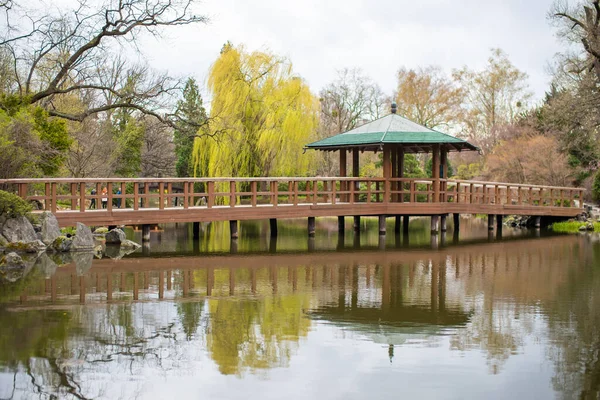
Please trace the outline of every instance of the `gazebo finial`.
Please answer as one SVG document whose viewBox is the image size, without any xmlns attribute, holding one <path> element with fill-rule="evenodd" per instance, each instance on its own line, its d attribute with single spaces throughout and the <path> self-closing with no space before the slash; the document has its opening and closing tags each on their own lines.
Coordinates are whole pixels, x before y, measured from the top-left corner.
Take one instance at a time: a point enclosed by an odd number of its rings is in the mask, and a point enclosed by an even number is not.
<svg viewBox="0 0 600 400">
<path fill-rule="evenodd" d="M 396 102 L 392 102 L 391 105 L 391 112 L 392 114 L 396 114 L 397 110 L 397 106 Z"/>
</svg>

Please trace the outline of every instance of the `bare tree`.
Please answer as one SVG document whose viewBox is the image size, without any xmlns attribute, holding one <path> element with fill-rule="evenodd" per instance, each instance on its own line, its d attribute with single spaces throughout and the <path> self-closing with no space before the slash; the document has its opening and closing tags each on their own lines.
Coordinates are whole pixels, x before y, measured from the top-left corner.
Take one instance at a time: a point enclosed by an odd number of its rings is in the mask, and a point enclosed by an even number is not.
<svg viewBox="0 0 600 400">
<path fill-rule="evenodd" d="M 145 132 L 142 150 L 141 175 L 147 177 L 157 177 L 174 176 L 176 156 L 175 153 L 175 146 L 172 141 L 172 128 L 152 117 L 146 117 L 144 120 Z"/>
<path fill-rule="evenodd" d="M 82 121 L 89 116 L 121 108 L 132 109 L 154 117 L 164 123 L 175 126 L 177 120 L 175 116 L 163 112 L 171 94 L 181 88 L 180 82 L 163 74 L 153 74 L 146 66 L 128 65 L 114 49 L 120 45 L 130 46 L 137 50 L 137 40 L 142 32 L 159 37 L 164 27 L 206 22 L 207 18 L 194 13 L 194 0 L 108 0 L 99 8 L 90 0 L 79 0 L 75 8 L 67 11 L 44 7 L 45 1 L 34 2 L 29 8 L 13 7 L 11 0 L 1 0 L 8 23 L 0 32 L 0 48 L 11 60 L 13 84 L 11 94 L 18 95 L 23 102 L 43 106 L 51 115 L 74 121 Z M 55 107 L 55 98 L 69 93 L 94 99 L 86 109 L 76 111 Z"/>
<path fill-rule="evenodd" d="M 590 71 L 594 71 L 599 81 L 600 79 L 600 0 L 587 0 L 580 2 L 571 7 L 567 0 L 556 1 L 549 16 L 559 27 L 559 35 L 570 42 L 581 43 L 587 55 L 587 67 Z"/>
</svg>

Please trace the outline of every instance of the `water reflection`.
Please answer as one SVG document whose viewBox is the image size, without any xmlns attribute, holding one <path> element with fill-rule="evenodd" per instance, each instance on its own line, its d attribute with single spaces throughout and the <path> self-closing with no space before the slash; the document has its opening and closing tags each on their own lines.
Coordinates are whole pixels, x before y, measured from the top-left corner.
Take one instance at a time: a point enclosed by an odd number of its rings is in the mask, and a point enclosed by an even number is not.
<svg viewBox="0 0 600 400">
<path fill-rule="evenodd" d="M 236 392 L 264 388 L 253 376 L 274 384 L 274 399 L 285 394 L 276 383 L 306 379 L 306 374 L 334 374 L 323 386 L 335 394 L 349 359 L 360 353 L 361 380 L 354 383 L 350 397 L 391 397 L 391 392 L 374 390 L 372 384 L 389 380 L 391 371 L 399 377 L 411 376 L 403 388 L 417 394 L 433 376 L 445 377 L 426 397 L 438 397 L 450 393 L 455 397 L 476 397 L 483 385 L 505 384 L 533 397 L 555 391 L 565 398 L 596 398 L 599 394 L 600 319 L 598 315 L 600 246 L 585 235 L 488 243 L 439 249 L 289 253 L 267 253 L 253 256 L 228 254 L 164 258 L 87 259 L 60 265 L 60 260 L 43 257 L 21 281 L 2 286 L 0 316 L 0 397 L 119 398 L 161 398 L 172 390 L 206 390 L 217 398 L 237 398 Z M 312 397 L 301 390 L 292 398 Z M 530 375 L 526 382 L 517 378 L 524 372 Z M 230 376 L 234 381 L 218 380 Z"/>
</svg>

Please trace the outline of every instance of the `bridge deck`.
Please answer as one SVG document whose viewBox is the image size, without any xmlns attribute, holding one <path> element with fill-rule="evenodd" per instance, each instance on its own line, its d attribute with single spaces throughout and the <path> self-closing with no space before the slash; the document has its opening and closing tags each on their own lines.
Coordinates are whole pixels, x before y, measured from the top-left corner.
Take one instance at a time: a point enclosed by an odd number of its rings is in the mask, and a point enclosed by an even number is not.
<svg viewBox="0 0 600 400">
<path fill-rule="evenodd" d="M 76 179 L 24 179 L 0 180 L 0 188 L 14 192 L 56 214 L 61 226 L 73 226 L 77 221 L 90 225 L 124 225 L 181 222 L 203 222 L 225 220 L 246 220 L 361 215 L 436 215 L 454 213 L 572 217 L 582 212 L 582 200 L 584 189 L 578 188 L 437 179 L 381 178 L 349 178 L 296 177 L 292 178 L 151 178 L 130 179 L 118 178 Z M 105 187 L 107 194 L 101 194 Z"/>
</svg>

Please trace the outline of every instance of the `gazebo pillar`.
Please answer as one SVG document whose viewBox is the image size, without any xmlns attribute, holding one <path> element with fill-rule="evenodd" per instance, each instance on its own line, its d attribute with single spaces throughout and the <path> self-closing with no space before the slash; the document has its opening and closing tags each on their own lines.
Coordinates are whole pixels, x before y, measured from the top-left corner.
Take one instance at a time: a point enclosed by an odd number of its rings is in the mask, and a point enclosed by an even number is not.
<svg viewBox="0 0 600 400">
<path fill-rule="evenodd" d="M 433 191 L 434 193 L 433 198 L 433 202 L 435 203 L 439 202 L 440 184 L 440 145 L 435 143 L 432 147 L 432 169 Z M 431 233 L 437 233 L 438 229 L 439 215 L 431 215 Z"/>
<path fill-rule="evenodd" d="M 395 150 L 396 156 L 396 163 L 393 167 L 395 171 L 395 176 L 398 178 L 403 178 L 404 170 L 404 159 L 405 151 L 403 145 L 398 145 Z M 396 190 L 400 192 L 396 196 L 396 202 L 400 203 L 404 202 L 404 197 L 403 193 L 404 185 L 402 181 L 396 183 Z M 395 233 L 400 233 L 400 215 L 396 215 L 395 220 Z M 408 218 L 405 219 L 408 220 Z"/>
<path fill-rule="evenodd" d="M 359 176 L 359 148 L 352 148 L 352 176 L 356 178 Z M 360 228 L 360 216 L 354 216 L 354 230 L 359 232 Z M 354 182 L 353 184 L 356 191 L 358 191 L 359 187 L 359 182 Z M 358 202 L 358 194 L 355 194 L 354 202 Z"/>
<path fill-rule="evenodd" d="M 343 147 L 340 151 L 340 156 L 339 173 L 340 177 L 347 177 L 347 151 Z M 345 221 L 344 216 L 338 216 L 338 230 L 342 235 L 345 230 Z M 340 191 L 344 192 L 348 190 L 348 182 L 341 180 L 340 183 Z M 340 199 L 343 203 L 348 201 L 348 194 L 341 194 Z M 335 181 L 333 184 L 335 185 Z"/>
</svg>

